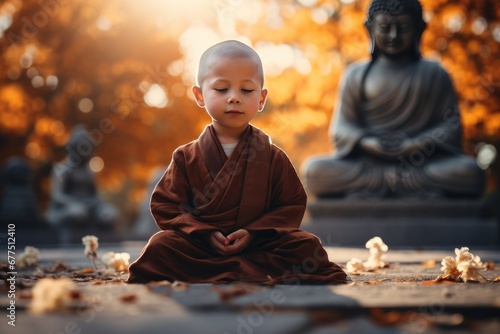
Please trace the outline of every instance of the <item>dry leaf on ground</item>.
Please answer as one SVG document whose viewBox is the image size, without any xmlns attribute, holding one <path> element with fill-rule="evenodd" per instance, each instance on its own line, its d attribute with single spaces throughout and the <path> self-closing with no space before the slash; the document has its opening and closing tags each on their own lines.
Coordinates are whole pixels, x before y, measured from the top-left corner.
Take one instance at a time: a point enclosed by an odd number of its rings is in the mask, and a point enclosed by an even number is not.
<svg viewBox="0 0 500 334">
<path fill-rule="evenodd" d="M 219 294 L 219 299 L 222 301 L 228 301 L 235 298 L 248 294 L 255 292 L 258 288 L 257 286 L 249 284 L 233 284 L 235 285 L 231 285 L 231 287 L 227 288 L 213 287 L 213 290 Z"/>
</svg>

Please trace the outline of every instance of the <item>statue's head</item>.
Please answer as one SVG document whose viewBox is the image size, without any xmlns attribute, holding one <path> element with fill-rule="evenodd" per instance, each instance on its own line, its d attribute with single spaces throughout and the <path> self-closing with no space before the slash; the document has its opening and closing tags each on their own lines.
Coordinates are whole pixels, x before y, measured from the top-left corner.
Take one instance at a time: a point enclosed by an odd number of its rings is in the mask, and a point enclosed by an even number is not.
<svg viewBox="0 0 500 334">
<path fill-rule="evenodd" d="M 68 154 L 67 158 L 71 161 L 74 166 L 79 165 L 87 162 L 91 159 L 95 149 L 95 145 L 91 139 L 92 138 L 89 133 L 83 125 L 79 124 L 73 128 L 71 133 L 70 138 L 66 146 L 66 150 Z"/>
<path fill-rule="evenodd" d="M 370 5 L 368 11 L 368 16 L 365 25 L 370 35 L 371 43 L 371 52 L 373 59 L 377 58 L 380 53 L 384 53 L 390 56 L 397 56 L 403 54 L 408 54 L 416 58 L 420 58 L 420 41 L 426 26 L 423 16 L 423 11 L 422 6 L 418 0 L 373 0 Z"/>
</svg>

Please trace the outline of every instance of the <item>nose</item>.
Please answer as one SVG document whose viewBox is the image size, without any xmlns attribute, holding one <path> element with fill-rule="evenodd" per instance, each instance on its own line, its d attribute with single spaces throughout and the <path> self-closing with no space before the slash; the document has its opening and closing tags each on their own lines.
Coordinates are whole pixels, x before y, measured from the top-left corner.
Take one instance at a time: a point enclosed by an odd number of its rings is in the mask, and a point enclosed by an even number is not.
<svg viewBox="0 0 500 334">
<path fill-rule="evenodd" d="M 389 37 L 392 39 L 395 39 L 396 38 L 398 33 L 398 29 L 397 24 L 392 23 L 390 27 Z"/>
<path fill-rule="evenodd" d="M 231 91 L 229 96 L 228 99 L 228 103 L 233 104 L 237 104 L 241 103 L 241 100 L 237 92 Z"/>
</svg>

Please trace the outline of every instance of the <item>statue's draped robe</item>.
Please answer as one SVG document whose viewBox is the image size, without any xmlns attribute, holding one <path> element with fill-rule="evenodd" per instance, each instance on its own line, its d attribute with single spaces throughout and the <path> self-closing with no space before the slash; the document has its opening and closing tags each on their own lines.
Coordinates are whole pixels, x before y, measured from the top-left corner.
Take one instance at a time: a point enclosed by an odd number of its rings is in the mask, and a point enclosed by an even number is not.
<svg viewBox="0 0 500 334">
<path fill-rule="evenodd" d="M 346 276 L 339 266 L 329 261 L 326 252 L 317 237 L 299 229 L 306 205 L 306 194 L 294 169 L 285 153 L 270 143 L 269 137 L 257 128 L 249 126 L 228 159 L 210 124 L 198 139 L 177 149 L 168 168 L 154 190 L 151 200 L 151 211 L 161 231 L 153 235 L 139 257 L 130 267 L 129 283 L 165 280 L 179 280 L 193 283 L 242 281 L 260 283 L 268 282 L 289 284 L 296 283 L 327 284 L 345 282 Z M 226 235 L 239 229 L 247 229 L 254 237 L 252 243 L 242 252 L 234 255 L 222 256 L 215 253 L 208 244 L 208 235 L 218 230 Z"/>
<path fill-rule="evenodd" d="M 407 193 L 418 191 L 459 191 L 473 194 L 481 190 L 481 173 L 473 159 L 461 153 L 461 127 L 456 95 L 448 73 L 437 63 L 421 59 L 405 67 L 395 76 L 390 78 L 381 95 L 371 99 L 363 99 L 363 76 L 368 69 L 369 62 L 353 64 L 347 70 L 342 81 L 339 99 L 330 130 L 333 137 L 336 151 L 333 157 L 325 157 L 322 161 L 311 163 L 307 168 L 305 176 L 308 188 L 318 196 L 364 189 L 372 192 L 386 193 L 390 187 L 394 192 Z M 422 143 L 421 149 L 415 151 L 406 156 L 395 157 L 392 161 L 372 156 L 361 151 L 358 144 L 362 137 L 372 136 L 383 137 L 387 134 L 391 134 L 391 139 L 409 137 Z M 463 174 L 463 170 L 472 171 L 472 177 Z"/>
<path fill-rule="evenodd" d="M 383 93 L 375 98 L 364 102 L 362 98 L 362 76 L 366 70 L 368 63 L 357 66 L 347 73 L 341 89 L 341 99 L 336 112 L 336 118 L 332 124 L 331 131 L 334 137 L 335 145 L 339 157 L 348 155 L 359 140 L 364 136 L 372 134 L 381 134 L 389 132 L 404 132 L 408 136 L 417 139 L 432 139 L 434 131 L 438 131 L 442 140 L 439 144 L 441 149 L 451 153 L 460 153 L 461 130 L 456 96 L 448 74 L 436 63 L 424 60 L 419 60 L 407 66 L 396 76 L 390 79 L 390 85 L 384 87 Z"/>
</svg>

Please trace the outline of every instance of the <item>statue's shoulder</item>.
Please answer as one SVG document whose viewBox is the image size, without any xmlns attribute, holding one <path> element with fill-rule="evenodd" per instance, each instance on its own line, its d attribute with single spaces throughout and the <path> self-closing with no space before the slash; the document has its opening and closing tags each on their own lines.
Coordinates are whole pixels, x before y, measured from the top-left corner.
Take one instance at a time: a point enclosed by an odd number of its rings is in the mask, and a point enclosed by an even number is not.
<svg viewBox="0 0 500 334">
<path fill-rule="evenodd" d="M 360 62 L 355 62 L 348 65 L 345 70 L 344 75 L 345 80 L 355 83 L 355 82 L 360 83 L 362 80 L 363 75 L 367 69 L 370 63 L 370 61 L 358 61 Z"/>
<path fill-rule="evenodd" d="M 425 59 L 420 59 L 419 61 L 421 68 L 422 68 L 427 71 L 446 76 L 450 76 L 446 70 L 439 62 L 435 60 Z"/>
</svg>

